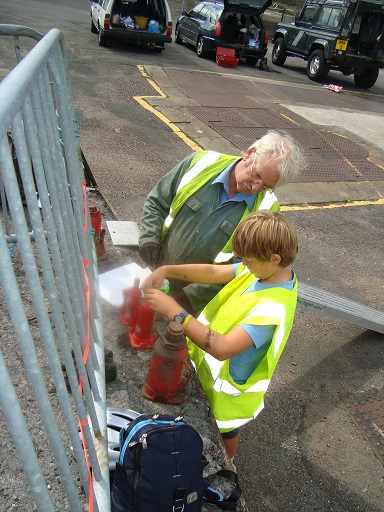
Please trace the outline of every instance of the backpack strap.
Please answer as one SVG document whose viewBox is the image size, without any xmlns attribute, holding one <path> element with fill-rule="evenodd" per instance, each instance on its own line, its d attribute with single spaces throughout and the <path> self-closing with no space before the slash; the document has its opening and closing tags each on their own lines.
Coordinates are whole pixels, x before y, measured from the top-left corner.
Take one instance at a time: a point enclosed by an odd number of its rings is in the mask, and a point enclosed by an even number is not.
<svg viewBox="0 0 384 512">
<path fill-rule="evenodd" d="M 173 512 L 183 512 L 184 506 L 184 499 L 186 491 L 186 489 L 184 488 L 177 488 L 175 492 L 174 504 L 173 508 Z"/>
</svg>

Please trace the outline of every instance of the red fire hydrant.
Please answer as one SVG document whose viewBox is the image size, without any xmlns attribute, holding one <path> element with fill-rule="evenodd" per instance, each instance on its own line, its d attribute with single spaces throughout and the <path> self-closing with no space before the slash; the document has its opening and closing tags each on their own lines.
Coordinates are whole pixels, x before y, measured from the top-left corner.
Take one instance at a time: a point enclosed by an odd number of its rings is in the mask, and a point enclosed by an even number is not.
<svg viewBox="0 0 384 512">
<path fill-rule="evenodd" d="M 186 390 L 192 374 L 192 368 L 187 364 L 188 356 L 188 352 L 183 326 L 176 322 L 171 322 L 168 326 L 165 336 L 159 335 L 154 346 L 150 363 L 150 367 L 146 381 L 143 386 L 143 394 L 145 398 L 154 401 L 174 405 L 178 405 L 185 402 Z M 187 374 L 184 378 L 184 370 L 187 369 Z"/>
<path fill-rule="evenodd" d="M 94 240 L 96 252 L 97 260 L 102 261 L 108 257 L 105 251 L 104 243 L 105 229 L 101 227 L 101 219 L 102 221 L 100 210 L 94 205 L 90 205 L 89 208 L 91 220 L 92 228 L 94 232 Z"/>
</svg>

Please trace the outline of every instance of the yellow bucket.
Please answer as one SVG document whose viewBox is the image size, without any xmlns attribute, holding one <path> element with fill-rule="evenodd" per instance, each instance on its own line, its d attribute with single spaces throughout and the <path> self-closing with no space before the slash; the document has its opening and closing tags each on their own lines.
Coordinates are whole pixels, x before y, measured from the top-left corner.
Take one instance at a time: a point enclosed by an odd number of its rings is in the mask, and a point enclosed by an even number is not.
<svg viewBox="0 0 384 512">
<path fill-rule="evenodd" d="M 139 29 L 144 29 L 147 27 L 148 21 L 148 17 L 136 16 L 134 17 L 136 25 L 138 25 Z"/>
</svg>

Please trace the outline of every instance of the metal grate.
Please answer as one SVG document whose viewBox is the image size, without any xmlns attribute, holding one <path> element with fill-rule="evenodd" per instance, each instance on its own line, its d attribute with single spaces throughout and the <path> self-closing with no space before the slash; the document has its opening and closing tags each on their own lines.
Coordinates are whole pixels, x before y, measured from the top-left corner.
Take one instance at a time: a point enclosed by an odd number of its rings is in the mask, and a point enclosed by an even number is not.
<svg viewBox="0 0 384 512">
<path fill-rule="evenodd" d="M 190 107 L 189 111 L 205 123 L 215 129 L 218 127 L 273 127 L 283 129 L 292 127 L 292 122 L 274 111 L 264 108 L 255 109 L 251 108 L 244 109 L 228 108 L 222 108 Z"/>
<path fill-rule="evenodd" d="M 300 173 L 299 177 L 293 180 L 293 182 L 340 182 L 375 181 L 384 180 L 384 171 L 379 168 L 372 163 L 366 160 L 351 160 L 339 158 L 318 158 L 309 156 L 308 161 L 309 165 L 305 170 Z"/>
<path fill-rule="evenodd" d="M 342 137 L 324 131 L 301 128 L 288 128 L 284 125 L 284 130 L 291 134 L 306 150 L 309 166 L 296 178 L 296 182 L 336 182 L 343 181 L 347 182 L 371 180 L 375 181 L 384 180 L 384 170 L 366 159 L 368 154 L 365 149 Z M 220 123 L 206 123 L 244 152 L 256 139 L 263 136 L 269 128 L 277 128 L 276 122 L 264 127 L 224 126 Z"/>
<path fill-rule="evenodd" d="M 176 85 L 182 89 L 186 95 L 194 99 L 203 105 L 210 105 L 209 101 L 213 92 L 215 95 L 214 106 L 231 106 L 226 101 L 226 94 L 233 95 L 237 94 L 245 101 L 249 101 L 253 95 L 256 101 L 267 100 L 282 102 L 306 103 L 315 106 L 323 106 L 374 112 L 379 113 L 384 113 L 384 97 L 375 96 L 375 106 L 370 102 L 368 93 L 364 95 L 353 92 L 345 91 L 341 94 L 337 94 L 320 85 L 315 88 L 311 86 L 306 87 L 283 83 L 279 84 L 251 80 L 240 80 L 216 74 L 203 74 L 191 71 L 167 69 L 166 72 Z M 244 107 L 244 103 L 238 105 Z"/>
<path fill-rule="evenodd" d="M 244 96 L 250 95 L 254 95 L 255 91 L 254 90 L 253 82 L 246 80 L 235 79 L 228 77 L 223 78 L 223 76 L 219 75 L 208 75 L 206 79 L 216 90 L 218 94 L 222 95 L 231 94 L 238 94 Z"/>
<path fill-rule="evenodd" d="M 261 108 L 265 109 L 266 105 L 264 102 L 260 102 L 256 101 L 249 97 L 245 97 L 241 95 L 227 94 L 226 95 L 214 93 L 215 94 L 209 93 L 202 96 L 200 92 L 195 90 L 191 90 L 188 95 L 192 99 L 199 103 L 201 105 L 205 107 L 215 107 L 242 108 L 246 107 L 255 109 L 256 108 Z"/>
<path fill-rule="evenodd" d="M 349 139 L 345 137 L 332 133 L 325 131 L 320 131 L 316 130 L 327 143 L 327 150 L 331 144 L 331 146 L 344 157 L 353 158 L 367 158 L 368 152 L 365 148 L 355 143 Z"/>
<path fill-rule="evenodd" d="M 268 82 L 235 79 L 216 74 L 204 74 L 182 70 L 167 70 L 167 74 L 183 92 L 202 106 L 189 107 L 188 111 L 236 146 L 243 152 L 257 139 L 263 136 L 268 129 L 278 129 L 287 131 L 305 148 L 310 165 L 297 180 L 301 182 L 342 181 L 347 182 L 384 179 L 384 170 L 367 160 L 368 153 L 365 148 L 344 137 L 330 132 L 302 127 L 274 110 L 272 101 L 284 102 L 309 103 L 314 106 L 333 106 L 340 108 L 362 110 L 374 109 L 366 96 L 350 93 L 336 94 L 324 88 L 302 87 L 291 84 L 272 84 Z M 384 99 L 375 97 L 379 112 L 384 111 Z"/>
</svg>

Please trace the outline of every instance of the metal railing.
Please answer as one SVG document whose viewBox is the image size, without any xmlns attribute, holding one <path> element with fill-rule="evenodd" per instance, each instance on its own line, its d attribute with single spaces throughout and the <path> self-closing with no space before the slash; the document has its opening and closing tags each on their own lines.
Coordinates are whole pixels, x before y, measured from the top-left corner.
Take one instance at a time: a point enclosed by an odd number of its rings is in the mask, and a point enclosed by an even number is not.
<svg viewBox="0 0 384 512">
<path fill-rule="evenodd" d="M 109 477 L 106 432 L 106 402 L 103 336 L 98 291 L 98 273 L 78 140 L 75 136 L 77 128 L 62 33 L 54 28 L 45 36 L 25 27 L 0 24 L 0 36 L 14 36 L 17 63 L 0 84 L 0 285 L 1 303 L 13 326 L 14 344 L 18 343 L 26 375 L 32 390 L 62 487 L 59 510 L 82 511 L 86 500 L 90 510 L 110 511 Z M 19 376 L 9 371 L 7 365 L 13 341 L 12 336 L 7 344 L 0 344 L 0 406 L 19 457 L 38 511 L 55 510 L 29 430 L 30 421 L 28 408 L 24 407 L 16 390 Z M 31 37 L 38 42 L 22 59 L 20 53 L 19 36 Z M 52 378 L 58 405 L 52 403 L 46 384 Z M 31 329 L 31 316 L 37 319 L 38 328 Z M 17 256 L 12 252 L 10 244 L 16 244 Z M 5 318 L 5 312 L 0 310 L 1 317 Z M 48 380 L 45 360 L 49 369 Z"/>
</svg>

